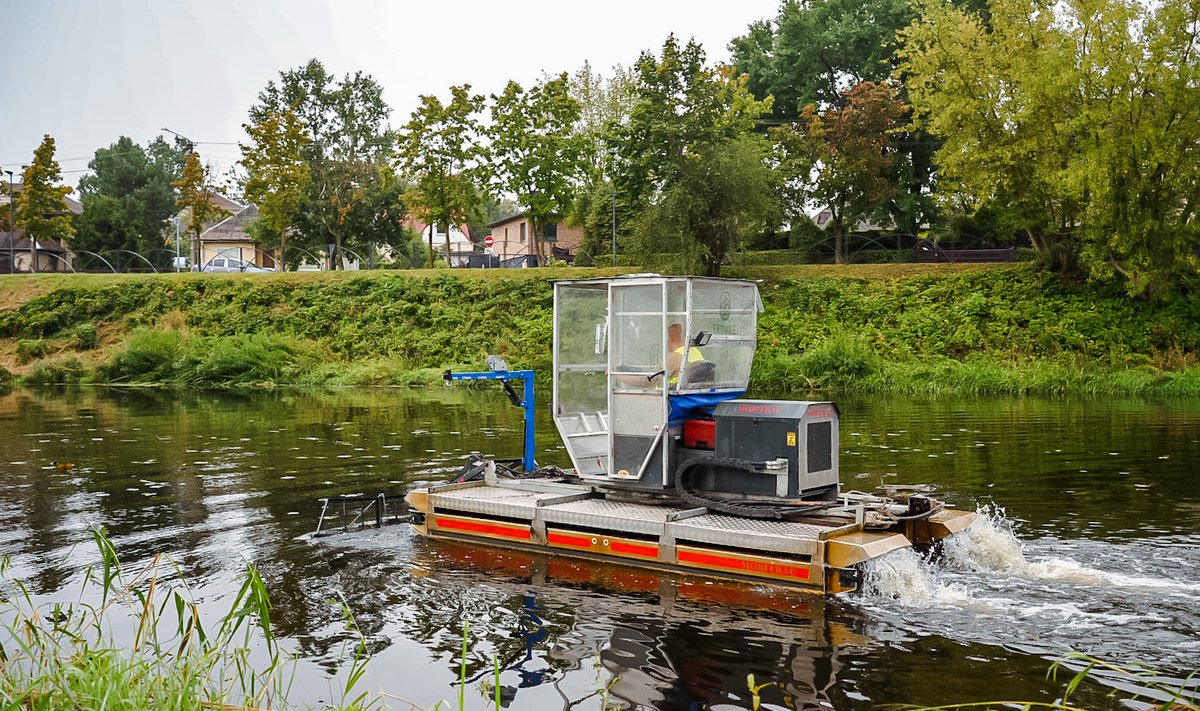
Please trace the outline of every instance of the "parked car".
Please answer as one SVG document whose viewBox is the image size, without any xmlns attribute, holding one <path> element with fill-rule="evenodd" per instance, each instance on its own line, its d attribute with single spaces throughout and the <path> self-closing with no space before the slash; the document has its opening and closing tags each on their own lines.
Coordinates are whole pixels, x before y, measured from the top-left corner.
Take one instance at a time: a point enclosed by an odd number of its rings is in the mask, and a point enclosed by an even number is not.
<svg viewBox="0 0 1200 711">
<path fill-rule="evenodd" d="M 236 258 L 219 257 L 215 257 L 205 264 L 201 271 L 208 272 L 230 273 L 234 272 L 253 273 L 267 273 L 273 271 Z"/>
</svg>

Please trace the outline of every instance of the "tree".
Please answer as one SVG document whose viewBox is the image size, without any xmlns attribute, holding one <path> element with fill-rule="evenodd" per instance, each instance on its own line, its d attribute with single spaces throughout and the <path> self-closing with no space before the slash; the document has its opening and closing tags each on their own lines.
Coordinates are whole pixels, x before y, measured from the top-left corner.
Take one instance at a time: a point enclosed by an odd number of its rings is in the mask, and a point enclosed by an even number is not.
<svg viewBox="0 0 1200 711">
<path fill-rule="evenodd" d="M 581 104 L 571 96 L 568 75 L 563 73 L 525 90 L 520 84 L 510 81 L 501 94 L 492 96 L 492 126 L 490 132 L 496 182 L 501 189 L 514 195 L 518 204 L 523 208 L 532 227 L 531 252 L 545 258 L 544 242 L 545 226 L 565 216 L 570 208 L 579 178 L 586 167 L 585 140 L 575 129 L 581 115 Z"/>
<path fill-rule="evenodd" d="M 993 0 L 987 17 L 933 1 L 924 6 L 922 19 L 903 31 L 902 69 L 919 124 L 945 142 L 936 155 L 945 196 L 975 207 L 1004 203 L 1048 265 L 1065 273 L 1080 267 L 1099 280 L 1122 274 L 1131 294 L 1148 297 L 1167 289 L 1176 275 L 1193 264 L 1192 250 L 1200 234 L 1196 215 L 1200 169 L 1200 70 L 1195 6 L 1184 0 L 1169 0 L 1149 6 L 1130 0 L 1071 0 L 1050 6 L 1031 0 Z"/>
<path fill-rule="evenodd" d="M 92 172 L 80 180 L 80 190 L 83 212 L 77 220 L 77 235 L 72 244 L 79 249 L 97 252 L 119 249 L 131 250 L 147 256 L 152 250 L 164 247 L 164 232 L 170 219 L 175 213 L 175 194 L 170 182 L 177 177 L 184 161 L 183 151 L 168 144 L 160 137 L 143 148 L 123 135 L 109 147 L 98 149 L 88 166 Z"/>
<path fill-rule="evenodd" d="M 22 175 L 22 188 L 16 197 L 15 212 L 15 226 L 22 228 L 29 239 L 36 256 L 36 242 L 52 239 L 67 239 L 75 233 L 65 196 L 73 191 L 70 187 L 57 184 L 61 181 L 61 169 L 54 157 L 55 139 L 47 134 L 35 152 L 33 160 L 25 169 Z M 36 271 L 37 265 L 32 263 Z"/>
<path fill-rule="evenodd" d="M 200 267 L 200 235 L 208 224 L 230 214 L 212 201 L 215 192 L 210 179 L 210 170 L 201 164 L 199 155 L 194 151 L 187 154 L 181 177 L 170 184 L 180 192 L 176 202 L 177 207 L 186 209 L 188 213 L 187 229 L 191 234 L 190 262 L 195 267 Z"/>
<path fill-rule="evenodd" d="M 753 23 L 746 34 L 729 43 L 736 68 L 749 74 L 748 86 L 757 97 L 774 96 L 774 119 L 789 122 L 797 120 L 806 106 L 813 104 L 819 112 L 846 105 L 846 92 L 865 81 L 882 82 L 889 78 L 898 65 L 896 33 L 917 18 L 917 9 L 906 0 L 787 0 L 774 20 Z M 932 157 L 939 143 L 924 131 L 907 129 L 895 135 L 889 179 L 894 186 L 888 210 L 899 227 L 914 235 L 920 226 L 937 218 L 936 205 L 930 196 L 934 177 Z M 980 0 L 956 0 L 959 4 L 980 2 Z"/>
<path fill-rule="evenodd" d="M 827 231 L 833 233 L 836 264 L 845 262 L 844 236 L 858 221 L 880 215 L 895 191 L 888 174 L 893 163 L 889 137 L 905 110 L 889 85 L 865 81 L 847 93 L 845 106 L 820 112 L 812 103 L 806 107 L 795 124 L 774 129 L 772 133 L 779 148 L 781 168 L 792 192 L 793 219 L 803 204 L 814 203 L 830 209 L 831 217 Z"/>
<path fill-rule="evenodd" d="M 735 168 L 748 177 L 753 164 L 768 172 L 769 167 L 749 159 L 765 150 L 765 140 L 753 131 L 758 119 L 770 109 L 771 99 L 756 100 L 747 89 L 748 78 L 727 66 L 706 66 L 703 49 L 693 41 L 682 47 L 672 35 L 664 44 L 660 58 L 649 52 L 643 54 L 634 68 L 636 97 L 626 124 L 613 127 L 611 138 L 616 156 L 615 182 L 618 195 L 631 202 L 635 232 L 642 236 L 631 244 L 642 257 L 686 245 L 684 257 L 703 267 L 708 274 L 716 274 L 730 251 L 737 248 L 746 230 L 729 233 L 719 225 L 706 226 L 693 218 L 697 215 L 718 216 L 718 205 L 747 204 L 721 191 L 740 190 L 734 181 L 712 175 L 713 186 L 706 186 L 695 177 L 709 171 Z M 652 238 L 658 221 L 667 218 L 666 209 L 683 210 L 669 220 L 680 233 L 658 245 Z M 762 215 L 742 221 L 747 228 L 760 222 Z M 767 184 L 767 176 L 754 177 L 753 184 Z M 751 150 L 752 143 L 759 142 L 760 148 Z"/>
<path fill-rule="evenodd" d="M 774 22 L 757 22 L 751 25 L 748 34 L 731 40 L 730 47 L 735 67 L 750 76 L 748 86 L 756 96 L 774 96 L 774 116 L 786 120 L 795 120 L 809 103 L 821 110 L 843 104 L 843 93 L 865 81 L 881 81 L 889 77 L 895 67 L 896 32 L 911 23 L 917 14 L 905 0 L 786 0 Z"/>
<path fill-rule="evenodd" d="M 328 73 L 319 60 L 313 59 L 302 67 L 282 72 L 278 81 L 270 81 L 248 113 L 252 124 L 260 123 L 272 113 L 280 115 L 292 109 L 313 138 L 303 147 L 302 154 L 309 167 L 311 179 L 294 226 L 296 231 L 294 239 L 313 249 L 331 245 L 339 253 L 348 238 L 367 243 L 377 241 L 374 233 L 357 234 L 351 231 L 351 223 L 372 225 L 374 220 L 353 219 L 350 213 L 361 209 L 365 197 L 377 189 L 376 182 L 391 162 L 395 137 L 385 123 L 390 111 L 382 96 L 382 87 L 369 75 L 358 72 L 339 79 Z M 336 268 L 336 260 L 330 254 L 330 266 Z"/>
<path fill-rule="evenodd" d="M 483 96 L 470 94 L 470 84 L 450 87 L 450 101 L 444 105 L 435 95 L 421 95 L 421 105 L 412 113 L 409 121 L 399 132 L 399 165 L 412 184 L 405 195 L 414 212 L 430 226 L 441 226 L 446 235 L 445 256 L 449 264 L 450 254 L 449 228 L 464 223 L 478 208 L 482 200 L 480 188 L 484 182 L 483 167 L 487 155 L 479 140 L 482 130 L 476 116 L 482 109 Z M 434 265 L 433 231 L 429 235 L 429 267 Z"/>
<path fill-rule="evenodd" d="M 643 254 L 670 252 L 684 257 L 679 266 L 689 271 L 700 269 L 708 276 L 718 276 L 725 259 L 750 237 L 778 225 L 778 207 L 775 175 L 767 164 L 768 154 L 766 143 L 757 136 L 745 135 L 720 142 L 705 145 L 682 161 L 674 181 L 668 184 L 660 198 L 650 204 L 635 225 L 633 252 Z"/>
<path fill-rule="evenodd" d="M 279 247 L 278 271 L 286 270 L 286 250 L 288 233 L 296 222 L 302 202 L 311 181 L 311 169 L 303 158 L 303 149 L 311 140 L 294 111 L 290 108 L 283 113 L 269 112 L 258 122 L 243 124 L 252 144 L 240 144 L 243 164 L 248 174 L 245 186 L 245 197 L 258 206 L 259 215 L 272 235 L 277 235 Z"/>
<path fill-rule="evenodd" d="M 580 116 L 575 129 L 582 142 L 585 170 L 577 188 L 567 220 L 584 228 L 584 240 L 575 259 L 587 262 L 612 247 L 611 242 L 617 229 L 628 232 L 629 202 L 619 198 L 615 217 L 613 207 L 615 194 L 612 173 L 615 157 L 612 142 L 613 128 L 627 123 L 635 97 L 633 72 L 619 65 L 614 67 L 611 76 L 606 77 L 593 71 L 587 62 L 570 77 L 569 93 L 581 106 Z"/>
</svg>

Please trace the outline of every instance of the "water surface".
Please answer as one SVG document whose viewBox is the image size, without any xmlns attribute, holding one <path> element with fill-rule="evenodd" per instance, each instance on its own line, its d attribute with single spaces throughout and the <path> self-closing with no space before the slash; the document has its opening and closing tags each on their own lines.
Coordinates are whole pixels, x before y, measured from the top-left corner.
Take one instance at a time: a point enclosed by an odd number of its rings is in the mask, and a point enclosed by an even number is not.
<svg viewBox="0 0 1200 711">
<path fill-rule="evenodd" d="M 1045 679 L 1050 661 L 1068 647 L 1119 663 L 1146 662 L 1172 678 L 1200 669 L 1200 407 L 1188 401 L 995 399 L 840 399 L 843 487 L 867 490 L 888 483 L 929 483 L 962 508 L 986 507 L 990 517 L 933 567 L 913 556 L 890 556 L 872 569 L 869 594 L 836 598 L 428 541 L 400 526 L 309 540 L 323 495 L 403 490 L 416 481 L 445 479 L 469 451 L 515 456 L 521 443 L 521 416 L 498 391 L 447 389 L 197 394 L 105 389 L 18 391 L 0 397 L 0 549 L 38 595 L 69 592 L 95 557 L 88 530 L 105 525 L 128 566 L 166 551 L 178 561 L 203 603 L 226 606 L 247 560 L 261 568 L 271 592 L 278 631 L 302 659 L 294 696 L 310 704 L 333 699 L 348 634 L 331 599 L 344 599 L 354 611 L 375 659 L 366 683 L 427 707 L 457 698 L 458 656 L 464 623 L 470 625 L 468 708 L 485 708 L 478 682 L 499 657 L 507 708 L 750 708 L 747 675 L 754 674 L 768 708 L 867 708 L 886 703 L 935 704 L 995 699 L 1053 702 L 1065 684 Z M 1116 708 L 1129 689 L 1113 681 L 1085 684 L 1076 699 L 1092 706 Z M 568 464 L 543 410 L 538 441 L 542 463 Z"/>
</svg>

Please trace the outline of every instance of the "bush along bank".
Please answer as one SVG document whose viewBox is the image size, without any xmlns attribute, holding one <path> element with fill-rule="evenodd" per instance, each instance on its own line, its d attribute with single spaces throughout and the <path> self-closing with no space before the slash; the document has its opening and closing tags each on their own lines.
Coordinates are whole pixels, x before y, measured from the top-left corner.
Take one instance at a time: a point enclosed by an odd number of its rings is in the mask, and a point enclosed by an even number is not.
<svg viewBox="0 0 1200 711">
<path fill-rule="evenodd" d="M 392 273 L 322 279 L 149 278 L 57 288 L 0 315 L 0 363 L 26 383 L 79 382 L 214 387 L 267 385 L 413 385 L 437 382 L 444 367 L 479 367 L 488 353 L 501 353 L 512 366 L 535 368 L 549 381 L 552 298 L 550 280 L 529 274 L 481 276 L 463 272 L 435 274 Z M 770 389 L 918 393 L 1200 394 L 1200 297 L 1191 293 L 1156 302 L 1134 301 L 1115 288 L 1067 284 L 1030 266 L 926 269 L 912 276 L 903 264 L 870 269 L 765 267 L 728 273 L 760 279 L 764 302 L 753 386 Z"/>
</svg>

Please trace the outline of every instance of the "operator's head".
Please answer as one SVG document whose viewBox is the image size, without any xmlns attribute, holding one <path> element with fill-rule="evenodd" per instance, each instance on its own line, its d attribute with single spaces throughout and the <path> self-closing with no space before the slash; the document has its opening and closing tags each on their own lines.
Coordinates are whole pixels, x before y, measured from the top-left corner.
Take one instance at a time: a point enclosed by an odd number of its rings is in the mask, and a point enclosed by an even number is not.
<svg viewBox="0 0 1200 711">
<path fill-rule="evenodd" d="M 668 346 L 671 348 L 675 348 L 683 344 L 683 332 L 682 325 L 678 323 L 671 323 L 668 327 Z"/>
</svg>

